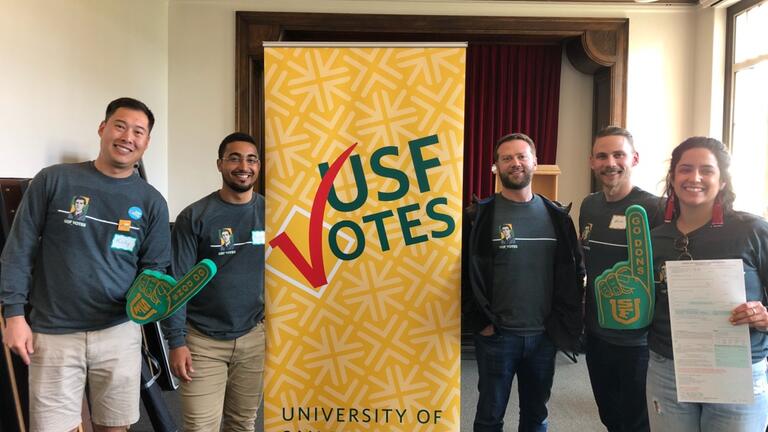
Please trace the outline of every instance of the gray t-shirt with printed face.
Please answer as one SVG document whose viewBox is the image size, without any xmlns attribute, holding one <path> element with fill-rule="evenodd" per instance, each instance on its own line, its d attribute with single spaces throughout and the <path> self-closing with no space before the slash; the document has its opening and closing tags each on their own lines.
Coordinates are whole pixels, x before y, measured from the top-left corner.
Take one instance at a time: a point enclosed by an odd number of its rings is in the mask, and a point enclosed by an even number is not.
<svg viewBox="0 0 768 432">
<path fill-rule="evenodd" d="M 170 235 L 167 204 L 161 194 L 136 174 L 123 178 L 113 178 L 100 173 L 91 162 L 49 166 L 36 175 L 22 201 L 1 258 L 0 297 L 6 317 L 23 314 L 27 300 L 31 306 L 30 325 L 35 333 L 62 334 L 103 329 L 128 321 L 125 311 L 126 293 L 139 272 L 146 269 L 165 272 L 170 260 Z"/>
<path fill-rule="evenodd" d="M 222 200 L 216 191 L 185 208 L 177 217 L 172 236 L 173 252 L 173 272 L 176 277 L 181 277 L 197 262 L 205 258 L 212 260 L 217 266 L 218 272 L 203 290 L 172 316 L 162 322 L 171 349 L 183 345 L 187 322 L 204 334 L 217 340 L 231 340 L 246 334 L 264 318 L 264 245 L 265 241 L 264 222 L 265 201 L 262 195 L 254 194 L 250 202 L 242 204 L 229 203 Z"/>
<path fill-rule="evenodd" d="M 492 244 L 494 255 L 494 270 L 493 285 L 490 302 L 492 311 L 499 316 L 503 328 L 522 335 L 538 334 L 544 331 L 544 323 L 551 310 L 556 242 L 556 235 L 548 212 L 542 199 L 536 195 L 530 202 L 520 203 L 509 200 L 498 194 L 495 201 L 493 221 L 494 226 Z"/>
</svg>

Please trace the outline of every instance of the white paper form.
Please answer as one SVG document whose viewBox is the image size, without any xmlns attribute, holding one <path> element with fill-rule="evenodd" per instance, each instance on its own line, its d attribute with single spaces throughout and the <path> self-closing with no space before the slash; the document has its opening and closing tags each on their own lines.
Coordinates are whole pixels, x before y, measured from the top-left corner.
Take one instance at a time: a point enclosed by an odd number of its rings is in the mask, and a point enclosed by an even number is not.
<svg viewBox="0 0 768 432">
<path fill-rule="evenodd" d="M 677 393 L 679 402 L 694 402 L 751 404 L 753 399 L 750 342 L 748 325 L 732 326 L 729 321 L 731 310 L 746 301 L 743 264 L 740 259 L 724 260 L 666 261 L 666 268 Z"/>
</svg>

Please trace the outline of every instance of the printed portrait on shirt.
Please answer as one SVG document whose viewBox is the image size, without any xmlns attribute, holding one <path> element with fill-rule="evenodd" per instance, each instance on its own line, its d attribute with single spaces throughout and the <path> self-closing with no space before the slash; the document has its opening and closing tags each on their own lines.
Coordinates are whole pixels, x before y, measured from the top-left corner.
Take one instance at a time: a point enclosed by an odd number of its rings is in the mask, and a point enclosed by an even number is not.
<svg viewBox="0 0 768 432">
<path fill-rule="evenodd" d="M 234 236 L 232 228 L 227 227 L 219 230 L 220 248 L 221 251 L 229 251 L 234 249 Z"/>
<path fill-rule="evenodd" d="M 512 224 L 503 224 L 499 227 L 499 231 L 500 245 L 501 247 L 515 244 L 514 230 L 513 229 Z"/>
<path fill-rule="evenodd" d="M 81 222 L 85 222 L 89 206 L 90 198 L 82 195 L 79 195 L 72 197 L 69 213 L 67 215 L 67 219 Z"/>
<path fill-rule="evenodd" d="M 587 223 L 584 227 L 581 233 L 580 239 L 583 246 L 589 245 L 588 244 L 590 238 L 591 232 L 593 226 L 592 223 Z"/>
</svg>

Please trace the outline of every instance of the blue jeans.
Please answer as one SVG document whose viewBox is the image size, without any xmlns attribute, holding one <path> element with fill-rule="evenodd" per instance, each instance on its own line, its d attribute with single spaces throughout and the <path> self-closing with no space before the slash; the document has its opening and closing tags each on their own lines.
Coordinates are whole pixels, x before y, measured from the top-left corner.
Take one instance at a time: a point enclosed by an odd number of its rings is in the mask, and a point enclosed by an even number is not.
<svg viewBox="0 0 768 432">
<path fill-rule="evenodd" d="M 475 342 L 479 379 L 478 385 L 479 395 L 474 426 L 474 432 L 503 431 L 503 421 L 513 379 L 517 374 L 520 405 L 519 425 L 518 430 L 522 432 L 542 432 L 547 430 L 547 419 L 548 413 L 546 405 L 549 399 L 554 375 L 556 348 L 545 334 L 530 336 L 519 336 L 497 328 L 495 333 L 490 336 L 475 335 Z"/>
<path fill-rule="evenodd" d="M 647 398 L 649 418 L 652 431 L 699 432 L 764 432 L 768 421 L 768 376 L 765 359 L 752 365 L 754 401 L 751 405 L 737 404 L 699 403 L 677 402 L 674 367 L 673 361 L 651 351 L 647 379 Z"/>
<path fill-rule="evenodd" d="M 649 432 L 649 426 L 646 399 L 646 372 L 648 367 L 649 351 L 647 345 L 639 346 L 619 346 L 604 341 L 595 336 L 589 335 L 587 340 L 586 353 L 586 360 L 591 384 L 602 422 L 609 432 Z"/>
</svg>

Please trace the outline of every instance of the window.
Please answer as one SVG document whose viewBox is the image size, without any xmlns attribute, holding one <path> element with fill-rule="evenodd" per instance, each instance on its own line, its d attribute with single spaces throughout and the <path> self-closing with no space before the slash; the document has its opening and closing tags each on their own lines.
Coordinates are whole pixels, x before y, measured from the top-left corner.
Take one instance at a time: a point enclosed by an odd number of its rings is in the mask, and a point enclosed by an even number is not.
<svg viewBox="0 0 768 432">
<path fill-rule="evenodd" d="M 726 57 L 726 101 L 731 109 L 726 109 L 726 139 L 730 146 L 732 157 L 731 171 L 737 196 L 735 205 L 737 209 L 768 217 L 768 84 L 768 10 L 768 0 L 754 1 L 743 1 L 728 9 L 728 31 L 729 39 Z"/>
</svg>

